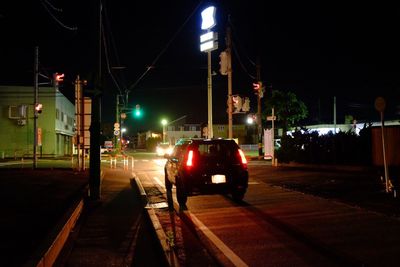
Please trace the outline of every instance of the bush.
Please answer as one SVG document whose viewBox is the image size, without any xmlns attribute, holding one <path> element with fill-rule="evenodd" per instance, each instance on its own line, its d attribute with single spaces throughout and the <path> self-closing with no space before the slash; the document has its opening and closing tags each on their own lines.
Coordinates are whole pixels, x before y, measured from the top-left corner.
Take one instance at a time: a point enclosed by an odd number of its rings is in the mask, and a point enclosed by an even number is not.
<svg viewBox="0 0 400 267">
<path fill-rule="evenodd" d="M 356 135 L 353 131 L 341 132 L 335 134 L 331 132 L 325 135 L 320 135 L 315 131 L 310 131 L 305 129 L 297 130 L 294 132 L 292 136 L 283 136 L 281 140 L 281 148 L 275 152 L 279 162 L 288 162 L 293 161 L 301 163 L 318 164 L 338 164 L 361 165 L 367 165 L 371 164 L 371 131 L 370 127 L 365 127 L 360 131 L 360 135 Z"/>
</svg>

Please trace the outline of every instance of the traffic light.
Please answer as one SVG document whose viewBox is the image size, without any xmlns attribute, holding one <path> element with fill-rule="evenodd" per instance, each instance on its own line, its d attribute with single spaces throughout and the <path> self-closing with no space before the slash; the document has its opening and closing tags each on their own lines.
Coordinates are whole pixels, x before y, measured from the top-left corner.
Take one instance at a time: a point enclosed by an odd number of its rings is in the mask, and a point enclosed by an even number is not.
<svg viewBox="0 0 400 267">
<path fill-rule="evenodd" d="M 35 112 L 38 114 L 42 113 L 43 105 L 40 103 L 36 103 L 35 106 Z"/>
<path fill-rule="evenodd" d="M 234 109 L 233 112 L 236 113 L 240 112 L 242 108 L 242 100 L 240 96 L 238 95 L 233 95 L 232 97 Z"/>
<path fill-rule="evenodd" d="M 64 73 L 60 74 L 61 73 L 54 73 L 53 76 L 53 81 L 55 86 L 59 85 L 59 83 L 64 81 L 64 75 L 65 77 Z"/>
<path fill-rule="evenodd" d="M 242 111 L 247 112 L 250 110 L 250 101 L 249 97 L 245 97 L 244 99 L 244 103 L 242 105 Z"/>
<path fill-rule="evenodd" d="M 253 83 L 253 88 L 255 91 L 255 95 L 257 95 L 261 98 L 263 97 L 264 89 L 262 81 L 258 81 L 258 82 Z"/>
<path fill-rule="evenodd" d="M 228 58 L 227 52 L 223 51 L 222 53 L 221 51 L 219 58 L 220 56 L 220 63 L 219 61 L 220 67 L 220 73 L 223 75 L 227 75 L 228 73 L 228 65 L 227 60 L 228 60 L 227 56 Z"/>
<path fill-rule="evenodd" d="M 142 115 L 142 111 L 139 104 L 138 103 L 135 107 L 134 113 L 134 117 L 136 118 L 140 118 Z"/>
<path fill-rule="evenodd" d="M 255 82 L 257 83 L 253 83 L 253 89 L 257 91 L 260 89 L 260 82 Z"/>
</svg>

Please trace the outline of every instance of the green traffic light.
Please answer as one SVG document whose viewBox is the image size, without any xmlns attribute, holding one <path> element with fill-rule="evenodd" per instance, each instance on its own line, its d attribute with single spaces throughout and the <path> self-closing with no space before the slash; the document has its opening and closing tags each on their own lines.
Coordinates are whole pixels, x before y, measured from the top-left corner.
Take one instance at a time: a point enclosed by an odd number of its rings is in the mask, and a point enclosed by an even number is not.
<svg viewBox="0 0 400 267">
<path fill-rule="evenodd" d="M 133 113 L 134 117 L 137 118 L 141 118 L 143 114 L 142 109 L 141 109 L 139 104 L 137 104 Z"/>
</svg>

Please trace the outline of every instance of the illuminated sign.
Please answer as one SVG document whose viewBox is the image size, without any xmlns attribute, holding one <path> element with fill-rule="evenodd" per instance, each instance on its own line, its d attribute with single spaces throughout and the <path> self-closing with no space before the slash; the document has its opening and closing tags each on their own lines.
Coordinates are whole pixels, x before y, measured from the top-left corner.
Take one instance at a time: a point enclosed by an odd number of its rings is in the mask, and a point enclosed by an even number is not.
<svg viewBox="0 0 400 267">
<path fill-rule="evenodd" d="M 215 18 L 215 14 L 216 8 L 213 6 L 209 6 L 211 7 L 208 7 L 201 12 L 202 20 L 201 29 L 204 30 L 208 30 L 215 26 L 216 25 Z"/>
</svg>

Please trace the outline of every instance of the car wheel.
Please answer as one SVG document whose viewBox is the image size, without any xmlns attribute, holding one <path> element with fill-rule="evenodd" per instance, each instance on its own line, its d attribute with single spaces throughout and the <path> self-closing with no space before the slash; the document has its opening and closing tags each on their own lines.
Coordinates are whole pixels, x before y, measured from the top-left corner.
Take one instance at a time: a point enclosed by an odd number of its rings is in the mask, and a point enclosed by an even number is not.
<svg viewBox="0 0 400 267">
<path fill-rule="evenodd" d="M 179 205 L 183 207 L 186 206 L 187 198 L 187 194 L 184 187 L 183 183 L 181 182 L 179 178 L 177 178 L 176 181 L 176 194 Z"/>
<path fill-rule="evenodd" d="M 236 202 L 241 202 L 243 199 L 245 194 L 245 190 L 238 189 L 234 189 L 232 193 L 232 199 Z"/>
<path fill-rule="evenodd" d="M 165 187 L 167 191 L 171 191 L 172 190 L 172 186 L 173 186 L 168 177 L 167 173 L 165 171 Z"/>
</svg>

